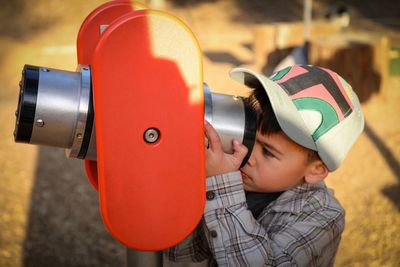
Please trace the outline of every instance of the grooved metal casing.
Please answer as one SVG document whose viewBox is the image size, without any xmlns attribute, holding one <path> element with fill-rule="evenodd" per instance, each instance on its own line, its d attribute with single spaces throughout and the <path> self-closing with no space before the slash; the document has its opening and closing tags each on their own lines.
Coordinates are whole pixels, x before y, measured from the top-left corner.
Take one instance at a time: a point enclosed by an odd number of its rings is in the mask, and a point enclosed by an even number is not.
<svg viewBox="0 0 400 267">
<path fill-rule="evenodd" d="M 210 123 L 211 123 L 219 135 L 222 143 L 223 150 L 227 153 L 233 153 L 232 142 L 235 139 L 243 143 L 245 124 L 245 107 L 242 98 L 230 95 L 211 93 L 207 85 L 204 86 L 205 102 L 205 119 Z"/>
<path fill-rule="evenodd" d="M 78 72 L 72 72 L 46 68 L 40 68 L 39 77 L 39 88 L 37 98 L 37 102 L 34 122 L 30 144 L 39 144 L 65 148 L 70 148 L 72 145 L 79 114 L 79 106 L 81 102 L 81 74 Z M 40 126 L 35 123 L 39 120 L 42 120 L 44 125 Z"/>
</svg>

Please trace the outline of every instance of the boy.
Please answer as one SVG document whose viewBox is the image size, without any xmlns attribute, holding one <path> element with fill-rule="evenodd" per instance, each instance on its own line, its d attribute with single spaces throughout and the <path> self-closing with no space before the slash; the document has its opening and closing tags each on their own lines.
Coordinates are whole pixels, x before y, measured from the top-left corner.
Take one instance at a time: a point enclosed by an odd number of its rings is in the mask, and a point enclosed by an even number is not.
<svg viewBox="0 0 400 267">
<path fill-rule="evenodd" d="M 329 173 L 337 169 L 352 145 L 363 130 L 364 120 L 357 97 L 351 88 L 340 76 L 329 70 L 312 66 L 292 66 L 279 71 L 269 79 L 262 75 L 243 68 L 233 69 L 230 74 L 236 80 L 254 89 L 249 99 L 258 113 L 256 140 L 252 153 L 246 165 L 240 168 L 241 163 L 248 149 L 237 141 L 233 142 L 234 151 L 232 155 L 225 154 L 222 150 L 218 135 L 209 123 L 205 122 L 205 132 L 210 145 L 206 150 L 206 196 L 207 200 L 203 218 L 193 233 L 179 244 L 168 251 L 169 259 L 175 261 L 185 260 L 200 261 L 208 259 L 211 266 L 332 266 L 344 226 L 344 210 L 323 182 Z"/>
</svg>

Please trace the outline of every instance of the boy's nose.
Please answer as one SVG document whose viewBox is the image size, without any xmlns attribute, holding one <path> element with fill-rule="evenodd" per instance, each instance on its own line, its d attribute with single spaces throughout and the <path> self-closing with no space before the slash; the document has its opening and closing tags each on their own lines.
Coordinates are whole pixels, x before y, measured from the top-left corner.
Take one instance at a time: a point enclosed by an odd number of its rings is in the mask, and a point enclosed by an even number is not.
<svg viewBox="0 0 400 267">
<path fill-rule="evenodd" d="M 255 160 L 254 153 L 252 153 L 249 158 L 246 164 L 247 165 L 252 167 L 255 166 Z"/>
</svg>

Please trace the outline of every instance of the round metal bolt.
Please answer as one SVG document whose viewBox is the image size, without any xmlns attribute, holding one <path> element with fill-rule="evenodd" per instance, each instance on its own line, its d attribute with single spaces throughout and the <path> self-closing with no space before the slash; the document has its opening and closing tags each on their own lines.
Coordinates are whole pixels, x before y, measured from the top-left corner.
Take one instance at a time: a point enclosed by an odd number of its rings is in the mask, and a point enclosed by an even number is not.
<svg viewBox="0 0 400 267">
<path fill-rule="evenodd" d="M 157 129 L 153 128 L 150 128 L 146 130 L 144 134 L 144 140 L 148 143 L 155 143 L 159 138 L 159 131 Z"/>
<path fill-rule="evenodd" d="M 209 200 L 213 200 L 215 197 L 215 192 L 211 191 L 207 191 L 206 194 L 206 199 Z"/>
<path fill-rule="evenodd" d="M 37 119 L 36 122 L 36 126 L 39 127 L 43 127 L 45 123 L 44 122 L 42 119 Z"/>
<path fill-rule="evenodd" d="M 214 238 L 218 237 L 218 235 L 217 231 L 213 230 L 211 230 L 210 233 L 211 237 Z"/>
<path fill-rule="evenodd" d="M 78 139 L 82 139 L 83 136 L 82 133 L 77 133 L 77 135 L 76 135 Z"/>
<path fill-rule="evenodd" d="M 44 72 L 48 72 L 51 71 L 47 68 L 42 68 L 40 69 Z"/>
</svg>

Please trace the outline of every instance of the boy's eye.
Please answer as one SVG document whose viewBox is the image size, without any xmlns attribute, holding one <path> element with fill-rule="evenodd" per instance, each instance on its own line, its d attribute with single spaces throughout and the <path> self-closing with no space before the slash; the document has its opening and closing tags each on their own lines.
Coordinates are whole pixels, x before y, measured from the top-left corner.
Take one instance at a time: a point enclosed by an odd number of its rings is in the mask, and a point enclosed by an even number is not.
<svg viewBox="0 0 400 267">
<path fill-rule="evenodd" d="M 274 154 L 271 153 L 270 150 L 269 150 L 265 147 L 263 147 L 262 150 L 263 155 L 267 157 L 274 157 Z"/>
</svg>

